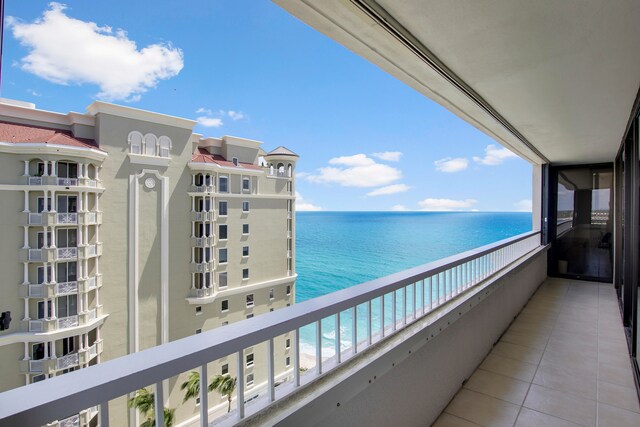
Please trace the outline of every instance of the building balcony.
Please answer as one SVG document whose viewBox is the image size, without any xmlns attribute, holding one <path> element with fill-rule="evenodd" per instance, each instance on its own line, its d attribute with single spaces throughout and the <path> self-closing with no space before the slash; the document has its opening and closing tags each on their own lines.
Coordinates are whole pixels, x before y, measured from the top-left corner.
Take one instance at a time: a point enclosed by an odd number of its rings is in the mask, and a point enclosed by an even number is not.
<svg viewBox="0 0 640 427">
<path fill-rule="evenodd" d="M 214 262 L 212 259 L 211 261 L 198 263 L 199 262 L 192 262 L 191 265 L 191 272 L 194 273 L 201 273 L 212 272 L 214 269 Z"/>
<path fill-rule="evenodd" d="M 87 259 L 98 256 L 102 256 L 102 243 L 94 243 L 96 244 L 83 245 L 78 247 L 78 255 L 80 259 Z"/>
<path fill-rule="evenodd" d="M 103 212 L 79 212 L 78 215 L 78 225 L 102 225 L 102 220 Z"/>
<path fill-rule="evenodd" d="M 191 212 L 191 220 L 200 222 L 205 221 L 211 221 L 215 220 L 215 211 L 205 211 L 201 212 Z"/>
<path fill-rule="evenodd" d="M 99 355 L 102 354 L 103 348 L 103 340 L 99 340 L 87 348 L 79 350 L 78 354 L 80 358 L 79 360 L 82 365 L 87 364 L 94 359 Z"/>
<path fill-rule="evenodd" d="M 98 288 L 102 286 L 102 274 L 99 274 L 78 280 L 78 288 L 79 292 L 85 293 Z"/>
<path fill-rule="evenodd" d="M 213 287 L 209 287 L 207 288 L 192 288 L 190 291 L 190 297 L 193 298 L 205 298 L 213 296 L 215 292 Z"/>
<path fill-rule="evenodd" d="M 215 191 L 215 187 L 212 185 L 202 185 L 200 186 L 196 185 L 192 185 L 191 188 L 191 192 L 196 193 L 212 193 Z"/>
<path fill-rule="evenodd" d="M 57 213 L 56 216 L 56 224 L 61 225 L 77 225 L 78 223 L 78 214 L 76 213 Z"/>
<path fill-rule="evenodd" d="M 59 296 L 77 293 L 79 289 L 77 280 L 67 282 L 36 284 L 29 284 L 21 285 L 20 290 L 21 297 L 26 298 L 26 297 L 33 298 L 51 298 Z"/>
<path fill-rule="evenodd" d="M 22 181 L 25 185 L 34 186 L 49 186 L 72 187 L 81 187 L 89 189 L 102 189 L 99 182 L 97 180 L 89 178 L 73 178 L 50 176 L 25 176 Z"/>
<path fill-rule="evenodd" d="M 103 316 L 103 310 L 102 306 L 97 306 L 97 307 L 89 309 L 76 315 L 58 318 L 49 318 L 33 320 L 28 320 L 28 332 L 37 333 L 48 333 L 90 324 L 99 318 Z"/>
<path fill-rule="evenodd" d="M 194 247 L 201 247 L 201 248 L 213 246 L 215 242 L 215 240 L 214 236 L 209 236 L 207 237 L 192 237 L 191 240 L 191 246 Z"/>
</svg>

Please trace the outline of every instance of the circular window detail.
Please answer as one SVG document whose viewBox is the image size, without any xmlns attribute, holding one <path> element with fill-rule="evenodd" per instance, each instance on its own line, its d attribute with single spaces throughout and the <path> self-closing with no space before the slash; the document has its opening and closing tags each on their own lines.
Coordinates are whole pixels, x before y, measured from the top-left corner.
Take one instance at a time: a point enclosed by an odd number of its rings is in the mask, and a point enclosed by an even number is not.
<svg viewBox="0 0 640 427">
<path fill-rule="evenodd" d="M 154 188 L 156 184 L 156 180 L 150 177 L 148 178 L 146 178 L 144 182 L 145 187 L 149 189 L 153 189 Z"/>
</svg>

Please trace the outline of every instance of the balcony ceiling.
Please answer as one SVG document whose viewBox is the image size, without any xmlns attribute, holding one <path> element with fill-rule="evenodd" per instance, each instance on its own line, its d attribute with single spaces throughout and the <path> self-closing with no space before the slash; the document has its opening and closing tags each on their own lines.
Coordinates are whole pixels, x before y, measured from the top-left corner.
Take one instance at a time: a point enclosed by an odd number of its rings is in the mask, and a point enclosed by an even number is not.
<svg viewBox="0 0 640 427">
<path fill-rule="evenodd" d="M 612 161 L 621 142 L 640 83 L 640 3 L 636 0 L 619 0 L 614 2 L 573 0 L 455 0 L 331 0 L 273 0 L 278 4 L 308 24 L 357 53 L 435 101 L 531 162 L 576 163 Z"/>
</svg>

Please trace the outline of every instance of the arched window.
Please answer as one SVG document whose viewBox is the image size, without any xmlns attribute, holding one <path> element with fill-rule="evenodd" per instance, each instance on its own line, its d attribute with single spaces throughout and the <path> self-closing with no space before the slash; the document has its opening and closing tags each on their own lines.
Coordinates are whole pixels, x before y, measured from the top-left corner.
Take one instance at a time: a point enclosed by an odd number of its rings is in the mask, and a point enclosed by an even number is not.
<svg viewBox="0 0 640 427">
<path fill-rule="evenodd" d="M 271 175 L 274 175 L 274 169 L 273 164 L 270 164 L 269 167 L 269 172 L 270 170 L 269 174 Z"/>
<path fill-rule="evenodd" d="M 159 139 L 159 153 L 160 157 L 169 157 L 170 149 L 172 145 L 171 139 L 166 136 L 161 136 Z"/>
<path fill-rule="evenodd" d="M 199 173 L 195 175 L 195 177 L 194 181 L 196 186 L 202 186 L 204 182 L 203 175 L 204 174 Z"/>
<path fill-rule="evenodd" d="M 142 154 L 142 149 L 143 135 L 139 132 L 133 131 L 128 134 L 128 142 L 130 146 L 130 153 L 135 154 Z"/>
<path fill-rule="evenodd" d="M 288 164 L 287 172 L 287 176 L 290 177 L 292 177 L 292 165 L 290 164 Z"/>
<path fill-rule="evenodd" d="M 280 163 L 277 166 L 278 176 L 282 177 L 285 176 L 285 168 L 284 164 Z"/>
<path fill-rule="evenodd" d="M 151 134 L 146 134 L 144 137 L 144 154 L 150 156 L 156 156 L 157 150 L 157 138 L 155 135 Z"/>
</svg>

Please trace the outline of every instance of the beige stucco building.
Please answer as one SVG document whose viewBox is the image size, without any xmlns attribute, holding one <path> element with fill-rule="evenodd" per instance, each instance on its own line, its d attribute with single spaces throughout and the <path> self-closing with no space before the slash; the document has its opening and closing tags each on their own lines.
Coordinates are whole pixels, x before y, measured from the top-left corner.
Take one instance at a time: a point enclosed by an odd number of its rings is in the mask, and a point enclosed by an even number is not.
<svg viewBox="0 0 640 427">
<path fill-rule="evenodd" d="M 86 114 L 45 112 L 30 104 L 4 100 L 0 104 L 0 267 L 2 274 L 0 312 L 11 312 L 10 328 L 0 331 L 0 392 L 148 348 L 295 303 L 295 203 L 294 172 L 297 155 L 282 146 L 266 154 L 260 142 L 235 137 L 205 138 L 192 132 L 196 121 L 100 102 L 91 103 Z M 243 379 L 249 397 L 266 382 L 264 348 L 248 349 Z M 182 376 L 165 382 L 164 395 L 168 406 L 177 408 L 176 417 L 179 425 L 197 413 L 196 402 L 182 403 Z M 275 340 L 275 369 L 281 378 L 290 374 L 290 336 Z M 135 416 L 123 399 L 111 403 L 111 416 L 134 423 Z M 71 415 L 70 425 L 88 425 L 96 422 L 94 409 Z M 210 364 L 209 374 L 235 373 L 235 359 Z M 226 401 L 213 394 L 211 408 Z"/>
</svg>

